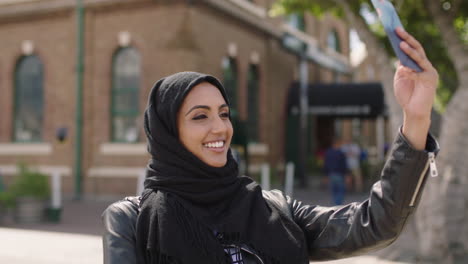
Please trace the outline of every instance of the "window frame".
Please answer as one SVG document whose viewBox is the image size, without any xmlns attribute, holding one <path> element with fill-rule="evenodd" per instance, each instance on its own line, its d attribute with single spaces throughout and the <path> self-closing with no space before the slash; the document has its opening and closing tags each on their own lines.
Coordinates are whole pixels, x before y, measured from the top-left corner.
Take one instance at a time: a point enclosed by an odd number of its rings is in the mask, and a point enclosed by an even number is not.
<svg viewBox="0 0 468 264">
<path fill-rule="evenodd" d="M 340 37 L 337 30 L 334 28 L 330 30 L 327 35 L 327 47 L 333 50 L 338 53 L 342 53 L 342 51 Z M 333 37 L 334 39 L 334 45 L 336 46 L 332 47 L 330 44 L 330 37 Z"/>
<path fill-rule="evenodd" d="M 228 98 L 231 111 L 233 110 L 238 112 L 238 91 L 239 77 L 239 73 L 236 59 L 233 57 L 229 56 L 225 56 L 222 60 L 222 74 L 223 78 L 222 83 L 226 91 Z M 225 61 L 228 61 L 228 65 L 232 74 L 232 86 L 232 88 L 230 83 L 227 83 L 226 76 L 227 68 L 225 65 Z"/>
<path fill-rule="evenodd" d="M 140 115 L 140 97 L 141 87 L 142 67 L 141 54 L 135 47 L 131 46 L 121 47 L 115 51 L 112 57 L 111 74 L 110 106 L 110 134 L 110 141 L 113 143 L 118 143 L 133 144 L 137 143 L 141 140 L 140 131 L 138 124 L 138 119 Z M 117 70 L 118 65 L 117 61 L 119 57 L 125 55 L 125 52 L 134 52 L 137 56 L 138 71 L 136 75 L 138 80 L 136 87 L 117 88 L 117 83 L 116 85 L 118 71 Z M 137 131 L 136 139 L 134 141 L 130 141 L 118 138 L 116 132 L 115 121 L 116 117 L 130 118 L 134 118 L 135 124 Z M 124 95 L 126 94 L 133 95 L 136 99 L 136 104 L 129 110 L 123 111 L 119 110 L 116 103 L 118 96 Z"/>
<path fill-rule="evenodd" d="M 300 31 L 305 32 L 306 28 L 306 24 L 305 17 L 304 13 L 293 13 L 291 14 L 286 16 L 286 23 L 292 27 Z"/>
<path fill-rule="evenodd" d="M 260 124 L 259 126 L 260 118 L 260 71 L 258 64 L 251 64 L 248 66 L 247 77 L 247 85 L 248 101 L 247 110 L 248 114 L 247 118 L 248 142 L 251 143 L 260 143 Z M 253 74 L 256 77 L 252 77 Z M 253 95 L 256 98 L 252 98 Z"/>
<path fill-rule="evenodd" d="M 18 58 L 15 66 L 13 75 L 14 83 L 14 90 L 13 94 L 14 98 L 11 141 L 15 143 L 40 143 L 44 142 L 44 116 L 45 112 L 44 110 L 45 106 L 44 71 L 44 65 L 42 61 L 38 55 L 34 54 L 28 55 L 23 55 Z M 39 107 L 41 109 L 34 109 L 34 112 L 40 112 L 39 129 L 39 134 L 38 138 L 27 140 L 18 139 L 17 134 L 18 130 L 16 122 L 20 117 L 19 116 L 20 109 L 22 104 L 25 104 L 25 102 L 21 102 L 20 98 L 20 94 L 24 88 L 19 86 L 20 72 L 23 68 L 20 69 L 20 67 L 27 67 L 23 64 L 28 60 L 32 60 L 30 59 L 34 59 L 37 61 L 34 61 L 39 68 L 39 78 L 40 82 L 38 82 L 41 98 L 40 96 L 41 103 Z"/>
</svg>

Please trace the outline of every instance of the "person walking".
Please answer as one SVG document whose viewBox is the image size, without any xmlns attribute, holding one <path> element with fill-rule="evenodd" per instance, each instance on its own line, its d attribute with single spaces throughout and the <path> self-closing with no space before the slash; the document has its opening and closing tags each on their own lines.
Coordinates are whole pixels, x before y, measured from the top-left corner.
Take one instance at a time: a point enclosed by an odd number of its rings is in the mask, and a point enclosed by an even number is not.
<svg viewBox="0 0 468 264">
<path fill-rule="evenodd" d="M 341 140 L 336 137 L 333 141 L 332 146 L 326 151 L 325 156 L 324 169 L 326 174 L 328 178 L 329 186 L 332 196 L 335 205 L 339 205 L 343 204 L 345 194 L 346 190 L 346 183 L 345 178 L 348 172 L 348 168 L 347 164 L 346 157 L 341 148 Z"/>
<path fill-rule="evenodd" d="M 353 183 L 354 191 L 359 192 L 363 192 L 363 182 L 361 169 L 360 162 L 361 153 L 361 149 L 358 144 L 357 144 L 350 139 L 346 140 L 341 149 L 345 153 L 347 166 L 351 174 Z"/>
</svg>

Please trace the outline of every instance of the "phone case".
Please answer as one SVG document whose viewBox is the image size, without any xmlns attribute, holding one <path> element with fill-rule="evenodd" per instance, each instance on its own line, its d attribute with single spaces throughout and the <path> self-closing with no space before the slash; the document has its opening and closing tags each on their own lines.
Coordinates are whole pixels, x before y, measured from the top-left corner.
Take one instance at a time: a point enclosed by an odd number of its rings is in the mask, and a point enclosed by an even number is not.
<svg viewBox="0 0 468 264">
<path fill-rule="evenodd" d="M 372 3 L 378 14 L 380 20 L 383 25 L 385 31 L 393 49 L 401 64 L 414 70 L 418 72 L 422 71 L 421 67 L 412 59 L 405 53 L 401 50 L 400 45 L 402 39 L 396 34 L 395 29 L 398 27 L 404 28 L 403 27 L 396 11 L 393 5 L 387 0 L 372 0 Z"/>
</svg>

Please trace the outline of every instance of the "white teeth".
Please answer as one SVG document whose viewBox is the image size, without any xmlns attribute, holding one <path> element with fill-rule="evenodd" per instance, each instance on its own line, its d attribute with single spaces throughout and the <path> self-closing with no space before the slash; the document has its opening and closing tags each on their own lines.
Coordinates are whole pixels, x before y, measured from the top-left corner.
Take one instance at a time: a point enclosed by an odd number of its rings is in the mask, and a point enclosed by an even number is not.
<svg viewBox="0 0 468 264">
<path fill-rule="evenodd" d="M 212 148 L 220 148 L 224 146 L 224 142 L 222 141 L 216 141 L 218 142 L 208 143 L 204 144 L 205 147 Z"/>
</svg>

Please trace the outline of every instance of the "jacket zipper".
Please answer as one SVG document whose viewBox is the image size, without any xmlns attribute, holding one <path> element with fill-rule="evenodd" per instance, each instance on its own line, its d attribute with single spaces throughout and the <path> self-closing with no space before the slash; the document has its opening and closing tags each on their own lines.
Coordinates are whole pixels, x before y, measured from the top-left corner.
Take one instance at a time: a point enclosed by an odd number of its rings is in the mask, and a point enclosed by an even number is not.
<svg viewBox="0 0 468 264">
<path fill-rule="evenodd" d="M 430 171 L 430 175 L 433 177 L 437 177 L 438 175 L 437 167 L 436 165 L 435 158 L 435 154 L 432 152 L 430 152 L 428 153 L 429 157 Z"/>
<path fill-rule="evenodd" d="M 415 202 L 416 199 L 419 192 L 424 179 L 426 173 L 429 168 L 431 177 L 437 177 L 438 175 L 437 167 L 435 161 L 435 156 L 434 152 L 429 152 L 428 155 L 428 160 L 423 171 L 420 176 L 419 179 L 417 186 L 410 203 L 409 206 L 414 206 Z"/>
</svg>

